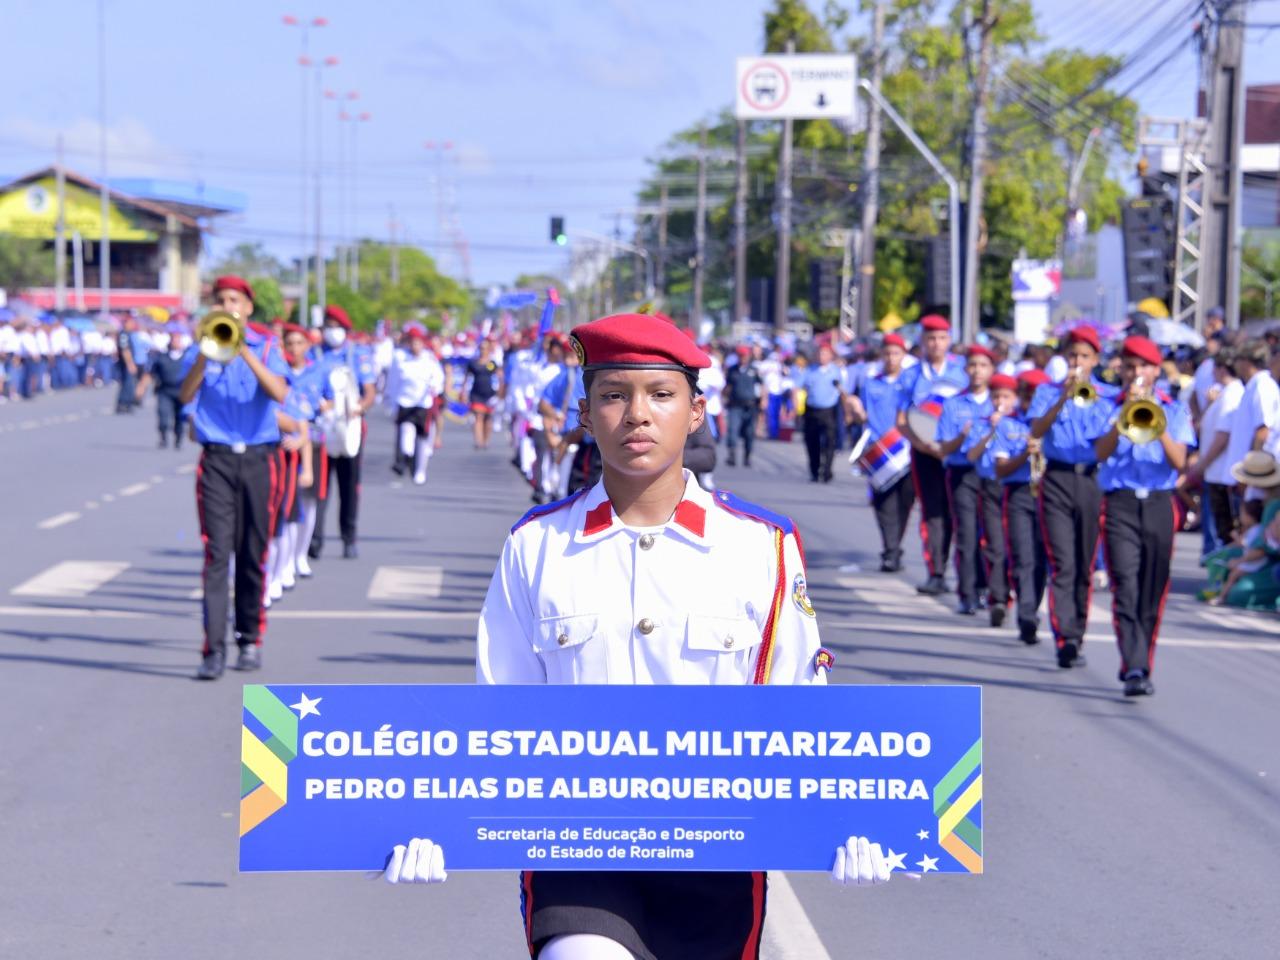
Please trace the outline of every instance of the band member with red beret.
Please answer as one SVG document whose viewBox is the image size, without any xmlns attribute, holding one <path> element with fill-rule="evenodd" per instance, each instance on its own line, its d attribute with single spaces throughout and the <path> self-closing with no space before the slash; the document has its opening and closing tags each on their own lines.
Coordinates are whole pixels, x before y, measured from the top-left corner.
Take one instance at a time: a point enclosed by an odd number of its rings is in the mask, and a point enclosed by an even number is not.
<svg viewBox="0 0 1280 960">
<path fill-rule="evenodd" d="M 966 442 L 968 458 L 974 465 L 979 487 L 979 506 L 982 534 L 982 553 L 988 585 L 989 623 L 994 628 L 1002 627 L 1006 616 L 1009 600 L 1008 555 L 1003 509 L 1003 489 L 997 474 L 997 464 L 994 440 L 1001 424 L 1007 419 L 1016 419 L 1018 408 L 1017 381 L 1011 376 L 995 372 L 988 382 L 992 411 L 985 423 L 978 422 L 970 432 L 970 440 L 975 430 L 979 435 L 976 443 Z"/>
<path fill-rule="evenodd" d="M 180 400 L 184 405 L 194 403 L 194 433 L 203 448 L 196 474 L 198 516 L 205 548 L 202 578 L 204 641 L 198 679 L 213 680 L 221 676 L 225 667 L 230 558 L 235 557 L 235 633 L 239 651 L 236 669 L 253 671 L 261 665 L 260 647 L 266 624 L 263 602 L 266 586 L 265 566 L 272 523 L 271 511 L 279 482 L 276 453 L 280 438 L 277 411 L 288 395 L 284 361 L 273 341 L 246 327 L 238 355 L 225 365 L 192 350 L 192 365 L 181 385 Z M 253 312 L 253 290 L 247 282 L 236 276 L 217 277 L 212 288 L 214 304 L 246 325 Z"/>
<path fill-rule="evenodd" d="M 1146 337 L 1130 336 L 1122 345 L 1121 380 L 1123 391 L 1110 406 L 1113 412 L 1095 432 L 1095 447 L 1100 466 L 1098 479 L 1105 498 L 1104 541 L 1111 578 L 1113 621 L 1120 653 L 1120 674 L 1125 696 L 1153 695 L 1154 689 L 1150 679 L 1161 616 L 1168 590 L 1177 511 L 1173 490 L 1196 440 L 1186 407 L 1155 388 L 1163 359 L 1159 347 Z M 1148 431 L 1126 430 L 1126 419 L 1139 426 L 1148 415 L 1157 420 L 1156 409 L 1163 415 L 1164 427 L 1154 422 Z M 1130 405 L 1150 404 L 1144 411 Z"/>
<path fill-rule="evenodd" d="M 1038 388 L 1029 411 L 1032 437 L 1041 440 L 1046 463 L 1040 494 L 1040 513 L 1050 573 L 1049 610 L 1059 668 L 1084 665 L 1082 650 L 1090 602 L 1092 575 L 1097 552 L 1102 499 L 1095 476 L 1099 465 L 1092 439 L 1110 411 L 1110 404 L 1099 404 L 1096 400 L 1113 397 L 1117 391 L 1094 376 L 1101 354 L 1101 343 L 1095 329 L 1082 325 L 1070 331 L 1065 356 L 1069 372 L 1062 385 L 1050 384 Z"/>
<path fill-rule="evenodd" d="M 423 328 L 415 327 L 406 331 L 406 349 L 397 352 L 388 373 L 386 394 L 395 407 L 398 445 L 393 469 L 398 475 L 410 468 L 415 485 L 425 484 L 429 461 L 434 452 L 436 421 L 434 417 L 435 400 L 443 394 L 445 387 L 445 374 L 436 356 L 427 346 L 427 338 Z"/>
<path fill-rule="evenodd" d="M 897 428 L 899 386 L 908 345 L 897 333 L 884 336 L 879 369 L 875 375 L 863 378 L 857 393 L 849 397 L 849 413 L 854 422 L 863 424 L 870 435 L 863 461 L 869 468 L 868 478 L 872 488 L 872 504 L 882 540 L 881 571 L 891 573 L 902 570 L 902 541 L 915 500 L 915 492 L 909 469 L 910 447 Z M 896 467 L 905 457 L 906 465 Z"/>
<path fill-rule="evenodd" d="M 948 399 L 944 404 L 938 426 L 935 447 L 946 469 L 946 482 L 955 539 L 955 563 L 957 574 L 958 614 L 974 616 L 979 604 L 979 591 L 985 587 L 986 574 L 979 551 L 981 482 L 967 453 L 987 434 L 983 427 L 994 412 L 988 384 L 994 372 L 994 359 L 990 350 L 975 344 L 967 352 L 966 369 L 969 385 L 964 392 Z"/>
<path fill-rule="evenodd" d="M 1035 391 L 1050 380 L 1042 370 L 1030 368 L 1017 376 L 1018 406 L 1013 416 L 1004 416 L 996 426 L 991 445 L 996 462 L 996 472 L 1002 486 L 1002 521 L 1011 563 L 1011 579 L 1017 601 L 1017 621 L 1020 639 L 1029 646 L 1038 643 L 1039 608 L 1045 592 L 1047 568 L 1042 529 L 1039 521 L 1037 500 L 1043 472 L 1041 442 L 1031 436 L 1028 411 Z"/>
<path fill-rule="evenodd" d="M 357 345 L 351 337 L 352 323 L 346 311 L 338 305 L 328 305 L 325 311 L 323 341 L 318 359 L 328 381 L 324 409 L 327 415 L 326 440 L 329 450 L 329 471 L 336 480 L 339 499 L 339 527 L 344 546 L 343 556 L 349 559 L 357 557 L 357 518 L 364 436 L 368 429 L 363 416 L 376 400 L 376 379 L 370 351 Z M 317 518 L 309 552 L 311 559 L 318 558 L 323 548 L 325 515 L 328 498 L 317 500 Z"/>
<path fill-rule="evenodd" d="M 723 492 L 707 493 L 681 465 L 686 438 L 704 423 L 705 402 L 696 389 L 697 373 L 711 361 L 672 324 L 648 315 L 621 315 L 579 326 L 572 332 L 588 388 L 577 413 L 600 447 L 604 478 L 566 500 L 534 508 L 515 526 L 504 547 L 483 608 L 478 629 L 477 676 L 480 683 L 749 684 L 823 684 L 833 659 L 820 646 L 815 613 L 807 595 L 801 541 L 791 520 Z M 524 926 L 531 955 L 546 960 L 589 958 L 735 960 L 758 955 L 766 894 L 764 873 L 527 871 L 521 877 Z M 834 878 L 842 884 L 885 882 L 890 874 L 882 849 L 864 839 L 836 837 Z M 385 874 L 389 881 L 430 882 L 445 879 L 443 853 L 430 840 L 395 848 Z"/>
<path fill-rule="evenodd" d="M 944 402 L 967 388 L 968 384 L 964 361 L 950 352 L 952 340 L 949 320 L 937 315 L 927 315 L 921 321 L 922 360 L 904 372 L 899 382 L 898 429 L 912 445 L 912 475 L 916 497 L 921 507 L 920 533 L 928 577 L 917 589 L 923 594 L 940 595 L 946 592 L 945 567 L 952 540 L 952 518 L 947 496 L 945 469 L 934 444 L 937 422 Z"/>
</svg>

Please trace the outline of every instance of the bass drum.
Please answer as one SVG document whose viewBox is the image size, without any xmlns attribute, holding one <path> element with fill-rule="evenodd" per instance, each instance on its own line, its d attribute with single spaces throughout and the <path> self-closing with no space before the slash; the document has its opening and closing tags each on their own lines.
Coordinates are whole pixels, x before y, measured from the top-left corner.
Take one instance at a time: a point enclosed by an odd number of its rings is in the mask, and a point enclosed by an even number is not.
<svg viewBox="0 0 1280 960">
<path fill-rule="evenodd" d="M 912 432 L 925 443 L 932 443 L 936 440 L 939 420 L 939 416 L 918 407 L 913 407 L 907 411 L 907 422 Z"/>
</svg>

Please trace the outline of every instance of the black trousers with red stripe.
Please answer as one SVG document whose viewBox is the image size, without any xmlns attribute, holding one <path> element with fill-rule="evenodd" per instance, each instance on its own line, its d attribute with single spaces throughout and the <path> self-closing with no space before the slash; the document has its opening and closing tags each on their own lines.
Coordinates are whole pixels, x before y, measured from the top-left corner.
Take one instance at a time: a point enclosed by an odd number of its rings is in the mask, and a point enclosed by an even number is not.
<svg viewBox="0 0 1280 960">
<path fill-rule="evenodd" d="M 902 540 L 906 532 L 910 514 L 915 502 L 915 489 L 910 477 L 904 476 L 886 489 L 872 492 L 872 505 L 882 539 L 881 559 L 883 564 L 896 565 L 902 561 Z"/>
<path fill-rule="evenodd" d="M 618 942 L 640 960 L 759 960 L 767 884 L 764 872 L 629 872 L 527 871 L 521 874 L 521 905 L 530 956 L 536 958 L 547 942 L 555 937 L 574 934 L 596 934 Z"/>
<path fill-rule="evenodd" d="M 250 446 L 242 454 L 220 445 L 206 445 L 197 470 L 197 505 L 204 549 L 203 590 L 204 654 L 225 650 L 229 604 L 229 568 L 231 556 L 235 557 L 235 631 L 237 643 L 243 646 L 261 643 L 266 624 L 263 602 L 267 548 L 280 481 L 276 444 Z"/>
<path fill-rule="evenodd" d="M 1169 585 L 1175 528 L 1174 498 L 1170 491 L 1152 490 L 1144 497 L 1131 490 L 1118 490 L 1105 494 L 1104 537 L 1107 565 L 1111 580 L 1113 621 L 1121 658 L 1120 677 L 1132 669 L 1139 669 L 1149 676 L 1153 665 L 1158 630 Z"/>
<path fill-rule="evenodd" d="M 941 460 L 912 449 L 911 457 L 913 481 L 916 497 L 920 504 L 920 532 L 927 572 L 931 576 L 944 576 L 947 559 L 950 553 L 953 532 L 951 511 L 949 506 L 944 465 Z"/>
<path fill-rule="evenodd" d="M 336 481 L 339 503 L 339 528 L 343 544 L 356 543 L 361 468 L 363 452 L 363 446 L 356 457 L 328 456 L 326 471 L 332 474 Z M 326 476 L 326 496 L 317 500 L 317 517 L 311 543 L 312 552 L 317 556 L 323 546 L 325 535 L 324 529 L 328 502 L 333 499 Z"/>
<path fill-rule="evenodd" d="M 988 601 L 993 606 L 1007 606 L 1010 594 L 1007 545 L 1003 519 L 1003 489 L 998 479 L 980 479 L 981 502 L 980 506 L 983 532 L 982 551 L 987 581 Z"/>
<path fill-rule="evenodd" d="M 1017 600 L 1017 621 L 1020 629 L 1034 629 L 1039 623 L 1038 612 L 1046 587 L 1047 564 L 1036 499 L 1032 495 L 1029 483 L 1013 483 L 1004 486 L 1003 518 L 1011 561 L 1012 581 Z"/>
<path fill-rule="evenodd" d="M 1078 473 L 1071 469 L 1055 467 L 1051 464 L 1042 478 L 1040 509 L 1044 540 L 1050 568 L 1049 607 L 1051 624 L 1058 648 L 1069 642 L 1081 647 L 1086 629 L 1090 599 L 1092 574 L 1096 559 L 1101 509 L 1101 493 L 1093 471 Z"/>
<path fill-rule="evenodd" d="M 957 595 L 962 603 L 975 604 L 978 592 L 984 584 L 985 573 L 979 547 L 981 532 L 980 514 L 981 482 L 974 467 L 951 466 L 945 470 L 955 541 L 955 565 L 957 573 Z"/>
</svg>

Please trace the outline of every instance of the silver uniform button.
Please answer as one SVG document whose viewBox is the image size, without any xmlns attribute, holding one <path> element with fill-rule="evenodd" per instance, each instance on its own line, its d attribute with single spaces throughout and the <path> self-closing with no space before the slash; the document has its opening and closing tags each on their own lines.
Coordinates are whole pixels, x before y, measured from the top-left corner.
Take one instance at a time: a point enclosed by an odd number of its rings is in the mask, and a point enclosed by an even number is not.
<svg viewBox="0 0 1280 960">
<path fill-rule="evenodd" d="M 644 550 L 648 550 L 651 549 L 655 541 L 653 535 L 645 533 L 639 539 L 639 547 Z"/>
<path fill-rule="evenodd" d="M 648 635 L 652 633 L 655 627 L 654 622 L 648 618 L 643 618 L 637 623 L 637 628 L 641 634 Z"/>
<path fill-rule="evenodd" d="M 566 633 L 561 633 L 557 638 L 558 645 L 562 646 L 566 645 L 569 641 L 569 637 Z"/>
<path fill-rule="evenodd" d="M 734 645 L 734 638 L 731 636 L 726 638 L 723 642 L 723 646 L 727 649 L 731 649 Z"/>
</svg>

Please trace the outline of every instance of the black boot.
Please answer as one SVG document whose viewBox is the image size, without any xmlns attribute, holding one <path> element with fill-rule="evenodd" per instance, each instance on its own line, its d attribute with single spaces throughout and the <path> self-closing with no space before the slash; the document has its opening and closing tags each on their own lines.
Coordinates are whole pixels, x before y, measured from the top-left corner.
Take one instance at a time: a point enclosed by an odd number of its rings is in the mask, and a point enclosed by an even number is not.
<svg viewBox="0 0 1280 960">
<path fill-rule="evenodd" d="M 213 651 L 203 657 L 202 662 L 196 674 L 196 678 L 200 680 L 215 680 L 221 677 L 225 668 L 225 653 L 221 651 Z"/>
</svg>

